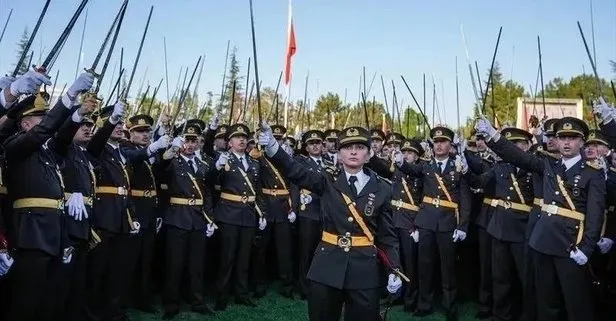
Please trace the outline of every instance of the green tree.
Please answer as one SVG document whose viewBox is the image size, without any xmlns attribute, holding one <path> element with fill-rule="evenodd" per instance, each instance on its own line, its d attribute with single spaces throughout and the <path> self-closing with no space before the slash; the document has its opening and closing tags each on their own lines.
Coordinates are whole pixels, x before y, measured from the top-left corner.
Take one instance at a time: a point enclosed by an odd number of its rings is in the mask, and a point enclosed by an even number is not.
<svg viewBox="0 0 616 321">
<path fill-rule="evenodd" d="M 234 45 L 232 49 L 229 60 L 229 65 L 226 78 L 225 90 L 224 95 L 221 99 L 222 114 L 226 116 L 223 119 L 227 120 L 231 111 L 231 102 L 234 96 L 233 113 L 234 120 L 241 113 L 239 107 L 239 106 L 243 105 L 244 98 L 242 82 L 244 77 L 240 75 L 240 66 L 237 57 L 237 49 Z M 235 81 L 235 97 L 233 94 L 233 85 Z"/>
<path fill-rule="evenodd" d="M 507 123 L 512 124 L 516 123 L 517 98 L 525 95 L 524 87 L 512 80 L 503 81 L 503 75 L 501 71 L 498 62 L 495 62 L 493 71 L 491 85 L 486 96 L 485 92 L 490 75 L 488 70 L 482 90 L 486 98 L 484 114 L 492 121 L 497 122 L 501 126 Z M 483 107 L 480 102 L 476 104 L 475 116 L 479 116 L 479 110 Z"/>
<path fill-rule="evenodd" d="M 18 48 L 17 51 L 17 61 L 18 61 L 27 49 L 27 45 L 30 37 L 30 34 L 27 27 L 25 27 L 23 32 L 21 36 L 19 41 L 17 43 Z M 28 58 L 26 55 L 26 57 L 21 64 L 18 69 L 18 74 L 22 74 L 28 71 L 29 67 L 27 64 L 28 64 Z M 15 68 L 18 62 L 16 62 L 13 66 Z"/>
</svg>

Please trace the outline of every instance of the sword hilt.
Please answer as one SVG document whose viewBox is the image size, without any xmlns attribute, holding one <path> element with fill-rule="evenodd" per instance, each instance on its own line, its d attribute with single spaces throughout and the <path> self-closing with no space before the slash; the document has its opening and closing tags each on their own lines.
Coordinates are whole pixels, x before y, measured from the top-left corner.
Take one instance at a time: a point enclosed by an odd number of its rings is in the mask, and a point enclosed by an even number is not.
<svg viewBox="0 0 616 321">
<path fill-rule="evenodd" d="M 100 79 L 101 75 L 95 72 L 94 68 L 84 68 L 84 71 L 93 75 L 95 78 Z"/>
</svg>

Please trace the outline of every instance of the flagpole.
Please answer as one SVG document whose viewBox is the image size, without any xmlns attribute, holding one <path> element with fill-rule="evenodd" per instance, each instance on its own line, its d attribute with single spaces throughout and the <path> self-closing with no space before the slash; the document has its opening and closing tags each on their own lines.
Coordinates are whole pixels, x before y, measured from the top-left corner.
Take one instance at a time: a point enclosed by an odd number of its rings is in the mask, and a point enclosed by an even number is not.
<svg viewBox="0 0 616 321">
<path fill-rule="evenodd" d="M 288 129 L 288 110 L 292 79 L 291 65 L 291 61 L 292 57 L 295 53 L 296 47 L 295 42 L 295 38 L 293 26 L 292 13 L 292 0 L 288 0 L 288 19 L 287 42 L 287 46 L 285 54 L 285 68 L 284 66 L 285 74 L 285 91 L 284 114 L 284 126 Z"/>
</svg>

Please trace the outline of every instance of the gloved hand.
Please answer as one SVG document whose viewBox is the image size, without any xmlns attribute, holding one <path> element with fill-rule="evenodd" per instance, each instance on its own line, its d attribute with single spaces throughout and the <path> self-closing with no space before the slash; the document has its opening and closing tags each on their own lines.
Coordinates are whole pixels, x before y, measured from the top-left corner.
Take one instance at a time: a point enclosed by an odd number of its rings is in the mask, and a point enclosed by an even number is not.
<svg viewBox="0 0 616 321">
<path fill-rule="evenodd" d="M 608 238 L 603 237 L 597 242 L 597 246 L 599 247 L 601 253 L 604 254 L 608 253 L 613 245 L 614 243 L 614 241 Z"/>
<path fill-rule="evenodd" d="M 67 247 L 69 248 L 65 248 L 64 253 L 62 259 L 62 263 L 65 264 L 69 264 L 72 260 L 72 256 L 74 252 L 74 248 L 72 247 Z"/>
<path fill-rule="evenodd" d="M 221 170 L 228 162 L 229 158 L 229 154 L 226 152 L 220 154 L 218 159 L 215 164 L 217 170 Z"/>
<path fill-rule="evenodd" d="M 404 161 L 404 158 L 402 152 L 398 151 L 395 151 L 394 156 L 395 163 L 399 166 L 402 166 Z"/>
<path fill-rule="evenodd" d="M 265 218 L 260 218 L 258 224 L 258 226 L 259 230 L 263 231 L 266 227 L 267 226 L 267 222 Z"/>
<path fill-rule="evenodd" d="M 214 234 L 215 230 L 214 225 L 210 223 L 211 224 L 207 224 L 206 231 L 206 237 L 209 238 Z"/>
<path fill-rule="evenodd" d="M 415 242 L 416 243 L 420 242 L 419 241 L 419 233 L 417 229 L 414 230 L 414 231 L 410 233 L 410 235 Z"/>
<path fill-rule="evenodd" d="M 176 137 L 175 137 L 171 143 L 171 146 L 174 148 L 178 149 L 178 150 L 183 147 L 185 141 L 183 137 L 178 137 L 180 136 Z"/>
<path fill-rule="evenodd" d="M 288 215 L 288 219 L 290 223 L 294 223 L 296 220 L 296 215 L 294 211 L 291 211 Z"/>
<path fill-rule="evenodd" d="M 607 124 L 608 123 L 614 119 L 614 108 L 605 102 L 603 98 L 601 97 L 600 97 L 598 103 L 597 101 L 593 109 L 593 113 L 594 113 L 599 116 L 603 124 Z"/>
<path fill-rule="evenodd" d="M 72 217 L 75 221 L 80 221 L 85 218 L 87 219 L 88 215 L 87 210 L 85 206 L 83 194 L 81 193 L 72 193 L 67 202 L 68 211 L 68 215 Z"/>
<path fill-rule="evenodd" d="M 136 221 L 133 221 L 133 225 L 132 228 L 129 233 L 134 235 L 139 233 L 140 229 L 140 223 Z"/>
<path fill-rule="evenodd" d="M 586 255 L 576 247 L 576 248 L 571 251 L 570 252 L 570 258 L 574 260 L 578 265 L 585 265 L 588 261 L 588 259 Z"/>
<path fill-rule="evenodd" d="M 455 160 L 456 169 L 460 168 L 461 172 L 465 174 L 468 170 L 469 168 L 468 163 L 464 154 L 458 154 L 455 159 Z"/>
<path fill-rule="evenodd" d="M 156 219 L 156 233 L 158 234 L 160 231 L 162 227 L 163 221 L 163 219 L 159 217 L 157 218 Z"/>
<path fill-rule="evenodd" d="M 168 146 L 171 139 L 169 135 L 164 135 L 160 137 L 155 141 L 148 146 L 148 150 L 149 154 L 153 154 L 159 150 L 166 149 Z"/>
<path fill-rule="evenodd" d="M 453 234 L 453 241 L 454 243 L 460 241 L 464 241 L 464 240 L 466 237 L 466 232 L 456 229 Z"/>
<path fill-rule="evenodd" d="M 163 124 L 159 124 L 156 128 L 156 132 L 159 137 L 164 135 L 166 134 L 166 130 L 165 130 L 164 126 L 161 125 Z"/>
<path fill-rule="evenodd" d="M 301 194 L 300 195 L 300 204 L 302 204 L 306 205 L 311 203 L 312 199 L 311 195 Z"/>
<path fill-rule="evenodd" d="M 41 85 L 52 85 L 52 83 L 48 77 L 44 74 L 38 72 L 34 70 L 30 70 L 21 76 L 11 83 L 10 88 L 10 95 L 17 97 L 24 94 L 36 94 L 38 91 Z"/>
<path fill-rule="evenodd" d="M 278 143 L 274 137 L 270 126 L 264 121 L 261 125 L 261 131 L 259 135 L 258 140 L 259 145 L 264 146 L 268 155 L 272 155 L 276 152 Z"/>
<path fill-rule="evenodd" d="M 212 117 L 209 124 L 209 128 L 212 130 L 216 130 L 219 124 L 219 116 L 217 112 L 212 116 Z"/>
<path fill-rule="evenodd" d="M 284 144 L 283 143 L 282 148 L 289 156 L 293 156 L 294 152 L 293 148 L 291 148 L 288 144 Z"/>
<path fill-rule="evenodd" d="M 3 251 L 4 252 L 0 252 L 0 276 L 2 276 L 6 274 L 7 273 L 14 262 L 14 261 L 7 252 Z"/>
<path fill-rule="evenodd" d="M 475 127 L 478 133 L 483 133 L 487 134 L 489 138 L 493 138 L 497 133 L 496 129 L 492 126 L 485 116 L 483 116 L 477 120 Z"/>
<path fill-rule="evenodd" d="M 112 114 L 109 119 L 110 123 L 115 125 L 123 119 L 125 114 L 126 105 L 122 101 L 118 101 L 114 106 Z"/>
<path fill-rule="evenodd" d="M 393 274 L 389 274 L 387 287 L 387 291 L 391 294 L 395 294 L 402 286 L 402 282 L 398 275 Z"/>
<path fill-rule="evenodd" d="M 16 78 L 11 76 L 5 76 L 0 78 L 0 89 L 9 88 L 12 82 L 13 83 L 16 79 Z"/>
<path fill-rule="evenodd" d="M 78 95 L 90 90 L 93 85 L 95 77 L 93 73 L 86 72 L 81 74 L 67 90 L 67 94 L 72 101 L 76 99 Z"/>
</svg>

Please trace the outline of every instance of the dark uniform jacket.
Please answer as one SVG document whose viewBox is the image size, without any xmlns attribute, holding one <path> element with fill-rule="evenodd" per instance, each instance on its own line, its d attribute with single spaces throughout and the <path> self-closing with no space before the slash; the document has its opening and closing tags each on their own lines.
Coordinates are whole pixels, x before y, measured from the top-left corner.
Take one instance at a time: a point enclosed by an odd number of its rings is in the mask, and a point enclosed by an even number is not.
<svg viewBox="0 0 616 321">
<path fill-rule="evenodd" d="M 211 194 L 211 184 L 206 184 L 210 170 L 210 165 L 203 162 L 196 157 L 192 159 L 198 170 L 191 169 L 190 166 L 182 156 L 177 156 L 170 161 L 166 169 L 169 180 L 169 196 L 173 198 L 192 199 L 196 200 L 201 199 L 204 205 L 181 205 L 169 204 L 165 214 L 164 221 L 166 225 L 170 225 L 183 230 L 202 230 L 206 228 L 207 222 L 205 215 L 212 217 L 213 210 Z"/>
<path fill-rule="evenodd" d="M 437 232 L 452 232 L 456 229 L 466 232 L 468 228 L 471 204 L 471 194 L 469 185 L 461 172 L 457 169 L 453 159 L 451 156 L 447 162 L 445 168 L 441 173 L 436 160 L 414 164 L 404 163 L 399 169 L 406 173 L 412 177 L 421 177 L 423 180 L 423 191 L 424 197 L 428 197 L 442 201 L 448 200 L 445 192 L 440 186 L 435 175 L 438 174 L 441 178 L 443 183 L 453 202 L 458 205 L 458 213 L 453 208 L 442 206 L 436 206 L 422 201 L 418 214 L 415 220 L 415 225 L 420 228 Z"/>
<path fill-rule="evenodd" d="M 495 182 L 490 182 L 486 184 L 482 184 L 479 182 L 470 182 L 470 188 L 483 191 L 479 206 L 480 209 L 475 221 L 478 226 L 484 229 L 488 227 L 490 220 L 494 213 L 496 208 L 485 203 L 488 202 L 495 198 L 496 189 Z M 488 172 L 491 169 L 495 162 L 492 156 L 484 152 L 473 152 L 466 150 L 465 155 L 469 166 L 469 170 L 478 175 Z M 477 183 L 482 186 L 474 186 Z M 477 200 L 474 196 L 473 201 Z"/>
<path fill-rule="evenodd" d="M 60 100 L 49 112 L 40 123 L 26 132 L 20 132 L 7 139 L 4 144 L 7 160 L 7 184 L 9 193 L 13 200 L 29 198 L 40 198 L 58 200 L 58 208 L 27 207 L 13 210 L 16 224 L 16 248 L 41 250 L 51 255 L 61 256 L 65 232 L 62 227 L 62 221 L 64 217 L 64 186 L 60 169 L 66 148 L 59 143 L 46 143 L 59 129 L 67 118 L 72 114 L 72 110 L 65 107 Z M 64 137 L 63 141 L 70 141 L 74 132 L 66 130 L 57 133 L 59 137 Z"/>
<path fill-rule="evenodd" d="M 259 162 L 261 167 L 260 172 L 261 186 L 262 188 L 276 191 L 287 191 L 286 195 L 282 194 L 274 195 L 269 194 L 263 191 L 263 199 L 266 206 L 268 214 L 267 219 L 268 223 L 279 223 L 288 222 L 288 214 L 292 208 L 290 190 L 290 185 L 279 170 L 268 160 L 264 157 L 260 157 Z"/>
<path fill-rule="evenodd" d="M 583 158 L 566 171 L 562 161 L 555 162 L 520 151 L 514 144 L 502 138 L 495 142 L 489 142 L 489 147 L 497 153 L 506 161 L 543 177 L 543 203 L 551 207 L 550 211 L 553 212 L 553 207 L 557 207 L 572 210 L 566 198 L 567 194 L 572 201 L 576 212 L 582 213 L 584 217 L 583 223 L 575 219 L 548 212 L 548 208 L 544 206 L 533 230 L 530 237 L 529 244 L 532 248 L 544 254 L 565 257 L 569 257 L 569 252 L 576 245 L 587 257 L 591 256 L 599 238 L 605 210 L 605 178 L 603 173 L 595 167 L 586 162 Z M 557 176 L 561 178 L 566 193 L 562 192 Z M 581 241 L 577 244 L 578 231 L 582 233 Z"/>
<path fill-rule="evenodd" d="M 323 175 L 307 169 L 304 165 L 293 160 L 280 148 L 277 153 L 271 159 L 272 163 L 279 168 L 282 174 L 301 188 L 305 188 L 320 196 L 324 231 L 339 236 L 365 236 L 359 224 L 354 219 L 340 192 L 345 194 L 355 202 L 357 210 L 370 232 L 374 236 L 375 246 L 352 247 L 349 251 L 345 251 L 340 246 L 321 241 L 317 247 L 307 278 L 314 281 L 339 289 L 363 289 L 376 288 L 380 286 L 380 267 L 377 255 L 377 248 L 382 250 L 390 260 L 393 268 L 400 268 L 398 239 L 393 223 L 391 203 L 391 185 L 371 171 L 366 168 L 364 170 L 370 177 L 368 182 L 359 193 L 358 198 L 354 198 L 344 172 L 340 171 L 335 181 Z"/>
<path fill-rule="evenodd" d="M 133 218 L 140 223 L 140 229 L 148 229 L 156 227 L 156 218 L 161 216 L 158 207 L 158 199 L 157 182 L 155 178 L 154 165 L 149 162 L 155 160 L 156 156 L 131 164 L 129 172 L 131 192 L 130 190 L 132 204 L 134 205 L 134 214 Z M 131 143 L 127 143 L 122 146 L 122 151 L 140 151 L 147 148 Z"/>
<path fill-rule="evenodd" d="M 267 217 L 267 211 L 263 200 L 260 174 L 260 165 L 258 161 L 253 159 L 246 154 L 245 155 L 248 165 L 247 171 L 238 158 L 233 153 L 229 153 L 228 168 L 223 168 L 218 171 L 215 166 L 211 166 L 211 171 L 213 171 L 221 187 L 221 193 L 225 193 L 247 198 L 252 196 L 256 196 L 256 202 L 238 202 L 220 198 L 217 203 L 215 210 L 216 221 L 227 224 L 245 227 L 256 227 L 259 215 L 255 207 L 255 203 L 263 215 Z M 251 185 L 246 182 L 249 181 Z M 246 178 L 242 175 L 245 174 Z"/>
<path fill-rule="evenodd" d="M 102 128 L 97 131 L 88 145 L 87 149 L 95 168 L 98 189 L 96 197 L 94 202 L 95 210 L 94 220 L 91 220 L 93 226 L 117 234 L 129 232 L 132 228 L 130 225 L 133 219 L 133 215 L 130 200 L 128 194 L 130 190 L 130 184 L 127 166 L 118 155 L 118 151 L 120 151 L 127 164 L 131 164 L 141 162 L 147 159 L 147 149 L 133 150 L 117 148 L 112 147 L 107 141 L 116 126 L 107 120 Z M 122 191 L 124 195 L 103 193 L 99 192 L 101 187 L 107 187 Z"/>
<path fill-rule="evenodd" d="M 298 217 L 319 221 L 321 221 L 321 203 L 320 196 L 307 189 L 301 188 L 294 184 L 292 184 L 292 197 L 294 210 Z M 328 175 L 326 171 L 326 159 L 321 158 L 322 162 L 320 167 L 315 160 L 308 156 L 300 155 L 294 157 L 296 162 L 303 165 L 307 169 L 323 175 Z M 300 194 L 308 195 L 312 198 L 311 202 L 302 206 L 300 202 Z"/>
</svg>

